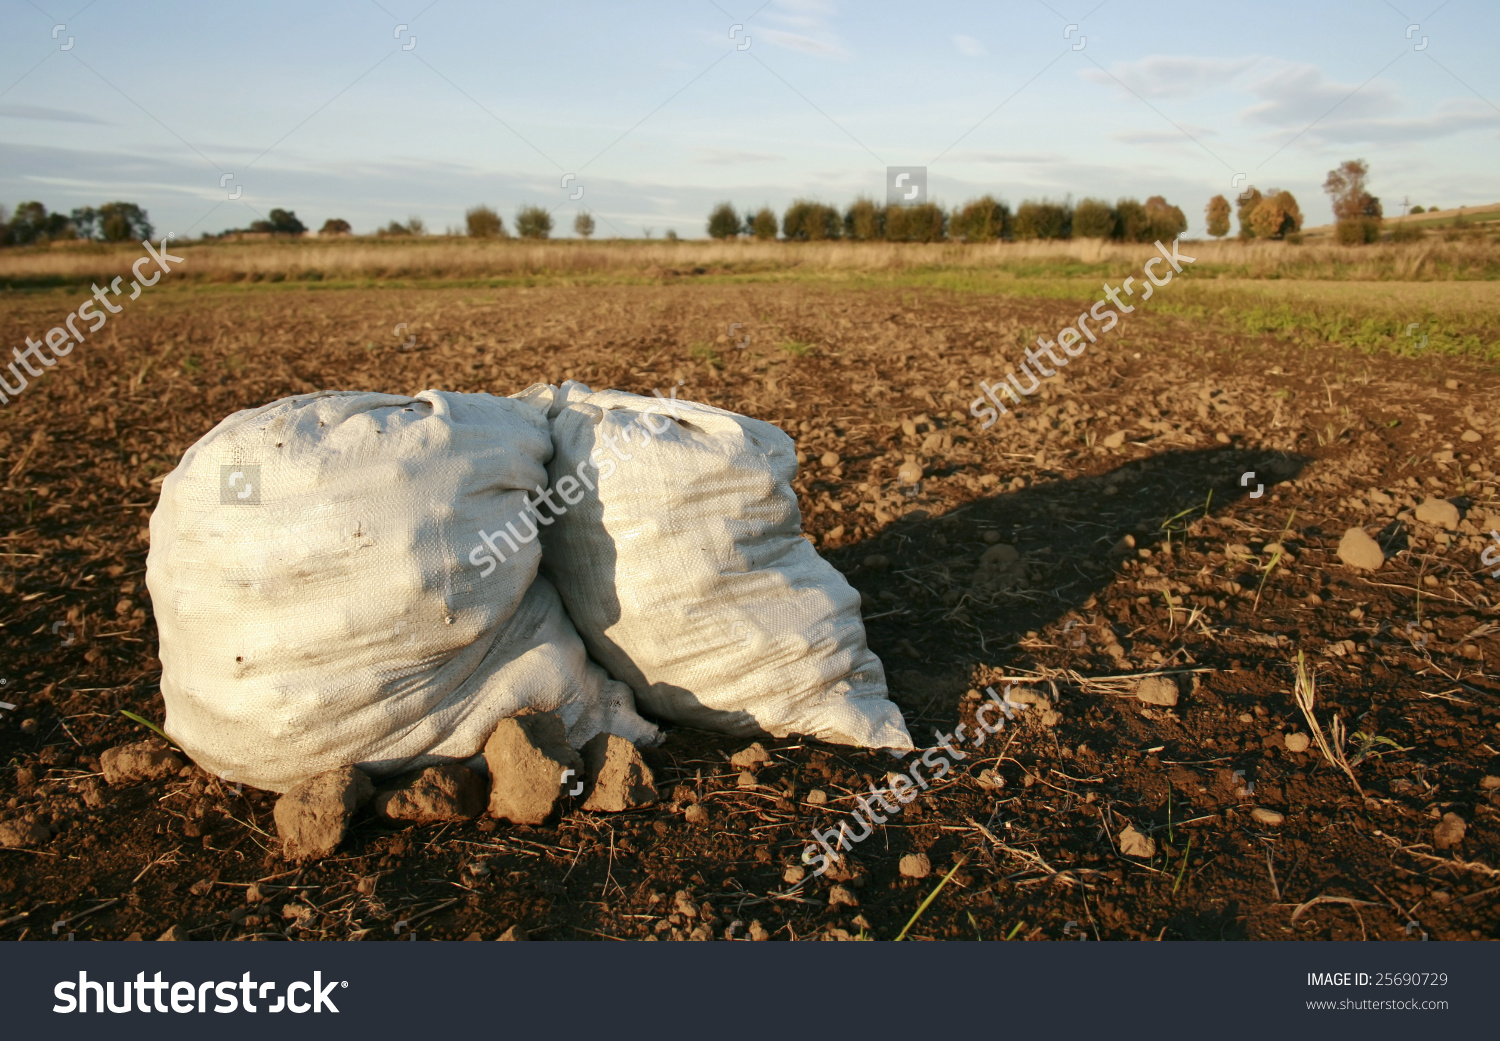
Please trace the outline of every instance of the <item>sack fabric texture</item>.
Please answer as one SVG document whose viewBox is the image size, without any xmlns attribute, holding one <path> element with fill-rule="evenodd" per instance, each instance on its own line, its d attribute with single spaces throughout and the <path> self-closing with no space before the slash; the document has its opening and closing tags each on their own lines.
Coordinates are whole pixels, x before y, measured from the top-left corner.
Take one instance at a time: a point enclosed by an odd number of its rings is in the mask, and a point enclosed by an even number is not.
<svg viewBox="0 0 1500 1041">
<path fill-rule="evenodd" d="M 524 402 L 488 395 L 426 391 L 411 397 L 355 392 L 319 392 L 287 398 L 228 417 L 195 444 L 165 481 L 152 521 L 146 579 L 158 623 L 167 733 L 200 765 L 227 779 L 278 792 L 323 771 L 354 764 L 375 777 L 477 755 L 500 719 L 531 709 L 559 712 L 575 749 L 603 730 L 646 744 L 657 738 L 656 728 L 636 714 L 630 690 L 592 663 L 552 584 L 537 575 L 542 550 L 533 536 L 488 569 L 473 564 L 485 528 L 528 514 L 527 497 L 546 485 L 552 448 L 546 416 Z"/>
<path fill-rule="evenodd" d="M 831 743 L 902 750 L 914 747 L 898 708 L 889 700 L 882 663 L 867 647 L 859 593 L 802 537 L 800 512 L 791 483 L 797 466 L 792 439 L 771 424 L 701 404 L 591 389 L 572 380 L 559 388 L 539 384 L 514 397 L 532 404 L 549 418 L 554 452 L 549 464 L 551 513 L 542 503 L 543 574 L 552 579 L 593 658 L 634 690 L 640 706 L 664 720 L 734 735 L 808 735 Z"/>
</svg>

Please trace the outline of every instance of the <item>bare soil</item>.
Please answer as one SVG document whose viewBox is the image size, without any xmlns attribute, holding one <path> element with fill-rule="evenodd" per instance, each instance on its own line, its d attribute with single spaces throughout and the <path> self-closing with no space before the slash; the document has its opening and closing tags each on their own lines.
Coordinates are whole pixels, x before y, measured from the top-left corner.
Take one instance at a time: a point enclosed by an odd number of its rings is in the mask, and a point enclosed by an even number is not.
<svg viewBox="0 0 1500 1041">
<path fill-rule="evenodd" d="M 922 290 L 728 284 L 682 272 L 650 285 L 463 290 L 165 289 L 149 293 L 0 413 L 0 701 L 0 822 L 43 823 L 51 836 L 32 848 L 0 848 L 0 938 L 154 938 L 172 926 L 195 938 L 495 938 L 515 925 L 543 939 L 774 935 L 778 938 L 894 938 L 949 869 L 960 866 L 908 935 L 922 939 L 1482 938 L 1500 933 L 1500 790 L 1500 727 L 1496 587 L 1479 558 L 1499 521 L 1495 368 L 1446 358 L 1406 359 L 1290 344 L 1139 310 L 1014 413 L 984 432 L 967 412 L 978 380 L 1000 378 L 1022 346 L 1072 320 L 1076 303 Z M 745 743 L 678 727 L 648 756 L 664 796 L 659 808 L 616 815 L 575 812 L 546 828 L 478 822 L 399 828 L 365 816 L 334 858 L 300 869 L 279 858 L 268 793 L 237 789 L 189 767 L 175 780 L 111 788 L 98 776 L 101 751 L 148 735 L 120 710 L 161 722 L 154 626 L 143 582 L 148 520 L 161 478 L 191 443 L 231 411 L 313 388 L 511 392 L 564 377 L 649 394 L 654 388 L 778 422 L 807 455 L 798 485 L 807 533 L 865 595 L 869 637 L 920 745 L 972 718 L 983 688 L 1011 680 L 1046 697 L 1054 716 L 1033 707 L 859 846 L 842 870 L 795 884 L 786 878 L 815 828 L 835 827 L 856 794 L 900 764 L 887 755 L 794 740 L 766 741 L 775 759 L 745 788 L 727 758 Z M 1290 693 L 1297 654 L 1316 672 L 1318 725 L 1342 719 L 1353 777 L 1285 738 L 1310 727 Z M 5 343 L 43 334 L 83 294 L 57 291 L 3 297 Z M 1334 555 L 1341 534 L 1357 525 L 1377 536 L 1390 557 L 1377 573 L 1352 571 Z M 1126 676 L 1170 671 L 1183 692 L 1175 708 L 1142 705 Z M 1454 499 L 1465 518 L 1453 531 L 1415 521 L 1410 508 L 1429 496 Z M 1433 831 L 1449 813 L 1466 824 L 1461 842 L 1442 849 Z M 903 878 L 898 861 L 914 851 L 930 857 L 931 876 Z M 1120 852 L 1125 828 L 1153 840 L 1149 858 Z M 921 486 L 903 491 L 895 475 L 908 458 L 924 465 Z M 1016 548 L 1015 561 L 979 562 L 997 544 Z M 855 899 L 829 905 L 836 884 Z"/>
</svg>

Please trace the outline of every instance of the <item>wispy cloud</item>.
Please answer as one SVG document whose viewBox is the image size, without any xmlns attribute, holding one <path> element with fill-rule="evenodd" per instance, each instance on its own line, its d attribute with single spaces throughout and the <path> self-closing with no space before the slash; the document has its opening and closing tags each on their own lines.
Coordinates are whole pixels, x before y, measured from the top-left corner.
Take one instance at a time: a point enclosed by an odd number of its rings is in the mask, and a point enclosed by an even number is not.
<svg viewBox="0 0 1500 1041">
<path fill-rule="evenodd" d="M 776 154 L 704 147 L 695 148 L 699 156 L 697 162 L 707 165 L 728 166 L 736 166 L 749 164 L 777 162 L 782 161 L 785 157 Z"/>
<path fill-rule="evenodd" d="M 967 35 L 957 34 L 952 37 L 952 41 L 956 49 L 962 54 L 968 57 L 980 58 L 986 56 L 987 52 L 982 42 L 976 38 Z"/>
<path fill-rule="evenodd" d="M 1154 55 L 1132 62 L 1117 62 L 1106 72 L 1097 68 L 1085 68 L 1078 73 L 1085 79 L 1114 87 L 1124 93 L 1133 92 L 1143 97 L 1160 99 L 1188 97 L 1231 85 L 1234 80 L 1262 60 L 1254 56 L 1238 58 L 1201 58 L 1160 55 Z"/>
<path fill-rule="evenodd" d="M 0 117 L 4 117 L 46 121 L 108 125 L 105 121 L 87 113 L 45 106 L 21 104 L 0 104 Z"/>
<path fill-rule="evenodd" d="M 844 59 L 851 56 L 831 30 L 829 20 L 836 12 L 833 6 L 820 0 L 776 0 L 774 7 L 766 12 L 766 19 L 787 27 L 788 29 L 760 28 L 757 33 L 770 44 L 818 57 Z"/>
</svg>

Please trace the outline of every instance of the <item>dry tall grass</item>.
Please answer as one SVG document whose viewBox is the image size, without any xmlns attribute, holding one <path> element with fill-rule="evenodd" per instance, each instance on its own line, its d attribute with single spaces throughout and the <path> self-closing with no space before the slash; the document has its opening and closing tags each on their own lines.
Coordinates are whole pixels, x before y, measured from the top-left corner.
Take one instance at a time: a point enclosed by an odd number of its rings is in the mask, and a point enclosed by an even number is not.
<svg viewBox="0 0 1500 1041">
<path fill-rule="evenodd" d="M 1155 253 L 1154 246 L 1093 240 L 983 244 L 937 243 L 726 241 L 562 241 L 478 240 L 434 236 L 426 239 L 317 239 L 246 242 L 192 242 L 171 248 L 186 260 L 178 272 L 184 279 L 209 282 L 428 279 L 476 280 L 527 277 L 660 277 L 705 273 L 870 273 L 946 269 L 1010 269 L 1028 275 L 1083 273 L 1101 267 L 1124 275 Z M 1193 269 L 1236 277 L 1378 280 L 1500 279 L 1500 244 L 1488 241 L 1433 242 L 1350 246 L 1228 241 L 1187 243 L 1182 251 L 1198 259 Z M 84 282 L 126 274 L 130 262 L 142 254 L 138 245 L 107 246 L 93 244 L 0 250 L 0 284 Z"/>
</svg>

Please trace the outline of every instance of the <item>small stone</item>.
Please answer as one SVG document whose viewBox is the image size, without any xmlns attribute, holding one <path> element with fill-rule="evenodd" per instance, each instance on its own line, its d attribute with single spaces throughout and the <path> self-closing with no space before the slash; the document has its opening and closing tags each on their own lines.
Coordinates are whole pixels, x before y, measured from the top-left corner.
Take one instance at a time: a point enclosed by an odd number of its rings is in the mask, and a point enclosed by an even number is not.
<svg viewBox="0 0 1500 1041">
<path fill-rule="evenodd" d="M 374 789 L 369 777 L 355 767 L 348 766 L 320 774 L 298 783 L 277 800 L 273 813 L 286 858 L 297 860 L 319 859 L 331 855 L 345 836 L 355 812 L 373 797 Z"/>
<path fill-rule="evenodd" d="M 1122 430 L 1113 433 L 1105 437 L 1102 442 L 1103 446 L 1108 449 L 1118 449 L 1122 447 L 1125 442 L 1126 436 L 1126 432 Z"/>
<path fill-rule="evenodd" d="M 930 875 L 932 869 L 930 858 L 924 853 L 904 854 L 899 861 L 899 871 L 902 876 L 920 880 Z"/>
<path fill-rule="evenodd" d="M 1350 528 L 1344 533 L 1337 550 L 1338 558 L 1349 566 L 1366 570 L 1377 570 L 1383 565 L 1384 555 L 1378 543 L 1361 528 Z"/>
<path fill-rule="evenodd" d="M 834 885 L 829 892 L 829 907 L 833 909 L 841 906 L 858 907 L 859 903 L 853 891 L 842 885 Z"/>
<path fill-rule="evenodd" d="M 991 567 L 1011 565 L 1019 561 L 1020 555 L 1017 549 L 1013 546 L 1005 544 L 997 544 L 991 546 L 982 553 L 979 559 L 980 567 Z"/>
<path fill-rule="evenodd" d="M 34 736 L 40 731 L 40 723 L 34 718 L 27 718 L 22 720 L 20 727 L 22 734 L 26 736 Z"/>
<path fill-rule="evenodd" d="M 698 803 L 693 803 L 688 806 L 684 812 L 684 818 L 689 824 L 698 825 L 705 825 L 710 821 L 710 816 L 706 808 Z"/>
<path fill-rule="evenodd" d="M 1483 436 L 1473 429 L 1469 429 L 1464 431 L 1461 437 L 1461 441 L 1472 443 L 1480 441 Z"/>
<path fill-rule="evenodd" d="M 742 770 L 738 776 L 737 781 L 737 787 L 741 789 L 752 789 L 758 786 L 758 781 L 755 773 L 749 770 Z"/>
<path fill-rule="evenodd" d="M 574 787 L 585 779 L 583 759 L 566 742 L 566 727 L 560 716 L 552 712 L 533 712 L 517 717 L 502 719 L 486 744 L 484 752 L 491 779 L 489 811 L 492 816 L 519 824 L 535 825 L 543 823 L 561 804 Z M 569 769 L 568 786 L 564 788 L 563 774 Z"/>
<path fill-rule="evenodd" d="M 1455 813 L 1447 812 L 1433 829 L 1434 845 L 1439 849 L 1450 849 L 1459 846 L 1464 838 L 1466 830 L 1466 822 Z"/>
<path fill-rule="evenodd" d="M 1146 676 L 1139 679 L 1134 696 L 1142 703 L 1170 707 L 1178 705 L 1179 691 L 1176 683 L 1170 676 Z"/>
<path fill-rule="evenodd" d="M 1295 732 L 1284 735 L 1284 741 L 1285 747 L 1289 752 L 1300 753 L 1306 752 L 1310 746 L 1310 739 L 1308 734 L 1303 732 Z"/>
<path fill-rule="evenodd" d="M 157 941 L 188 941 L 190 938 L 187 930 L 180 924 L 174 924 L 157 937 Z"/>
<path fill-rule="evenodd" d="M 767 931 L 759 920 L 753 920 L 750 925 L 748 934 L 751 940 L 756 942 L 767 941 L 771 939 L 771 934 Z"/>
<path fill-rule="evenodd" d="M 1040 719 L 1041 725 L 1045 727 L 1056 727 L 1062 720 L 1062 713 L 1054 709 L 1049 709 L 1042 712 Z"/>
<path fill-rule="evenodd" d="M 826 451 L 820 458 L 820 462 L 823 467 L 827 469 L 832 469 L 838 466 L 840 461 L 840 457 L 838 453 L 831 451 Z"/>
<path fill-rule="evenodd" d="M 813 789 L 807 793 L 806 802 L 812 805 L 825 805 L 828 801 L 827 793 L 820 789 Z"/>
<path fill-rule="evenodd" d="M 790 885 L 795 885 L 803 881 L 806 876 L 806 871 L 802 866 L 794 865 L 786 868 L 783 874 L 783 881 Z"/>
<path fill-rule="evenodd" d="M 582 751 L 588 774 L 593 786 L 582 807 L 586 811 L 618 813 L 655 804 L 659 800 L 652 772 L 631 740 L 612 734 L 600 733 L 585 744 Z"/>
<path fill-rule="evenodd" d="M 1485 790 L 1491 790 L 1500 789 L 1500 776 L 1490 775 L 1485 775 L 1480 782 L 1480 787 Z"/>
<path fill-rule="evenodd" d="M 518 924 L 513 924 L 497 937 L 497 942 L 502 941 L 529 941 L 529 937 L 525 929 Z"/>
<path fill-rule="evenodd" d="M 742 769 L 753 769 L 763 764 L 769 764 L 773 762 L 772 757 L 760 742 L 756 742 L 746 748 L 732 755 L 730 761 L 733 766 Z"/>
<path fill-rule="evenodd" d="M 1130 856 L 1149 859 L 1155 855 L 1156 847 L 1153 839 L 1137 831 L 1132 824 L 1123 829 L 1118 836 L 1118 842 L 1121 853 Z"/>
<path fill-rule="evenodd" d="M 865 557 L 862 562 L 862 566 L 866 569 L 871 570 L 883 570 L 889 567 L 890 563 L 889 558 L 882 554 L 872 554 Z"/>
<path fill-rule="evenodd" d="M 8 848 L 29 848 L 47 842 L 51 837 L 51 832 L 46 826 L 33 820 L 13 820 L 9 821 L 0 821 L 0 846 Z"/>
<path fill-rule="evenodd" d="M 185 765 L 165 741 L 157 737 L 119 746 L 106 750 L 100 757 L 100 764 L 105 780 L 112 785 L 128 784 L 133 782 L 162 780 L 176 775 Z"/>
<path fill-rule="evenodd" d="M 921 464 L 914 461 L 907 461 L 898 469 L 898 481 L 904 485 L 916 485 L 922 480 L 924 470 Z"/>
<path fill-rule="evenodd" d="M 1456 528 L 1460 521 L 1460 514 L 1456 505 L 1447 499 L 1437 498 L 1429 498 L 1416 507 L 1415 516 L 1417 521 L 1451 530 Z"/>
<path fill-rule="evenodd" d="M 1251 810 L 1251 818 L 1259 823 L 1270 826 L 1280 826 L 1284 821 L 1284 815 L 1276 811 L 1262 807 L 1256 807 Z"/>
<path fill-rule="evenodd" d="M 471 819 L 483 813 L 486 801 L 485 781 L 478 774 L 459 763 L 448 763 L 424 769 L 408 787 L 379 792 L 374 799 L 374 810 L 380 817 L 423 824 Z"/>
</svg>

